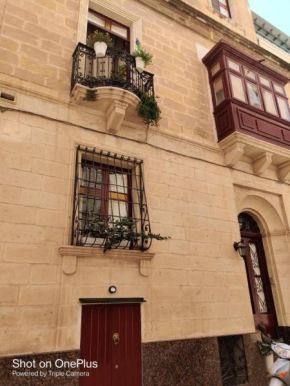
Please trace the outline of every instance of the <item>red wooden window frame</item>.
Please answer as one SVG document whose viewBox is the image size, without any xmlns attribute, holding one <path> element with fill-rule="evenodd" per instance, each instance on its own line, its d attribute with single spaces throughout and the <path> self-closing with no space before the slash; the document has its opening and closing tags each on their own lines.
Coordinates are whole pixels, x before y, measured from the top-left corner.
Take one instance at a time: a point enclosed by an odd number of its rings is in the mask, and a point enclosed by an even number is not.
<svg viewBox="0 0 290 386">
<path fill-rule="evenodd" d="M 128 42 L 130 42 L 130 28 L 106 16 L 102 14 L 95 11 L 96 10 L 89 9 L 89 12 L 95 15 L 104 20 L 105 26 L 106 27 L 101 27 L 96 25 L 97 28 L 108 33 L 116 36 Z M 111 30 L 111 27 L 108 27 L 112 25 L 112 24 L 125 28 L 127 31 L 127 37 L 125 38 L 122 36 Z M 91 24 L 95 25 L 89 21 L 87 22 L 90 24 Z"/>
<path fill-rule="evenodd" d="M 221 0 L 212 0 L 212 4 L 214 9 L 221 13 L 222 15 L 226 17 L 226 15 L 225 15 L 221 12 L 221 8 L 225 9 L 228 13 L 228 17 L 231 18 L 231 13 L 228 0 L 225 0 L 226 4 L 226 5 L 223 4 L 219 1 Z"/>
<path fill-rule="evenodd" d="M 88 198 L 90 197 L 95 198 L 100 201 L 100 218 L 108 218 L 109 214 L 109 201 L 112 200 L 112 201 L 125 202 L 127 206 L 127 217 L 131 218 L 132 214 L 131 184 L 131 172 L 130 170 L 113 167 L 105 164 L 93 164 L 88 161 L 84 160 L 81 167 L 88 167 L 97 170 L 101 170 L 102 179 L 100 183 L 100 188 L 87 186 L 80 183 L 80 194 Z M 123 193 L 112 191 L 110 191 L 110 185 L 109 176 L 111 171 L 118 174 L 126 175 L 127 189 L 127 193 Z M 99 184 L 95 181 L 91 182 L 95 182 L 95 186 Z M 84 181 L 83 179 L 80 181 Z"/>
</svg>

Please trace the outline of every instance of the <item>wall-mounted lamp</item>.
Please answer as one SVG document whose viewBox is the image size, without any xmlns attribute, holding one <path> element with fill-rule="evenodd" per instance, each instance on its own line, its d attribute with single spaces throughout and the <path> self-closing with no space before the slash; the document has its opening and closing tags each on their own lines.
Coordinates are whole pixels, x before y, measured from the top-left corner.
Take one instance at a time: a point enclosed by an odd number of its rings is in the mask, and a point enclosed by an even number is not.
<svg viewBox="0 0 290 386">
<path fill-rule="evenodd" d="M 233 246 L 235 250 L 239 252 L 240 255 L 244 260 L 246 256 L 246 246 L 242 241 L 242 240 L 238 242 L 234 242 Z"/>
</svg>

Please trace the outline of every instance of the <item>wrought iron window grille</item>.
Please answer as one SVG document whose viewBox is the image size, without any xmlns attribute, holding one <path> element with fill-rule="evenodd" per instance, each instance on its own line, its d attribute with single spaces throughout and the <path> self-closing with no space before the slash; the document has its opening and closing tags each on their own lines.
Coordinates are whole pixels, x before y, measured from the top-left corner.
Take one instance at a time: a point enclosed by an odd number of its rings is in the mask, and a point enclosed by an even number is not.
<svg viewBox="0 0 290 386">
<path fill-rule="evenodd" d="M 97 58 L 94 49 L 79 42 L 73 54 L 72 74 L 71 81 L 71 92 L 73 91 L 74 87 L 77 83 L 91 88 L 106 86 L 113 86 L 127 90 L 135 94 L 139 97 L 143 92 L 150 96 L 154 96 L 154 86 L 153 79 L 154 75 L 146 71 L 139 73 L 136 69 L 135 58 L 130 54 L 124 51 L 108 48 L 105 57 L 101 58 Z"/>
<path fill-rule="evenodd" d="M 260 230 L 258 225 L 256 221 L 251 216 L 246 213 L 243 212 L 238 215 L 238 219 L 240 230 L 241 232 L 245 232 L 260 233 Z"/>
<path fill-rule="evenodd" d="M 248 383 L 248 376 L 247 365 L 244 347 L 243 338 L 241 334 L 236 336 L 224 336 L 218 338 L 219 353 L 220 357 L 222 378 L 223 386 L 231 386 L 240 385 Z"/>
<path fill-rule="evenodd" d="M 96 221 L 108 224 L 109 228 L 120 227 L 121 222 L 125 222 L 124 235 L 112 244 L 114 249 L 135 249 L 146 250 L 150 247 L 152 240 L 141 236 L 133 239 L 127 236 L 132 232 L 147 235 L 151 233 L 148 210 L 145 192 L 142 167 L 143 161 L 137 159 L 78 145 L 76 153 L 76 159 L 72 235 L 72 245 L 104 248 L 106 240 L 102 236 L 106 229 L 101 233 L 91 230 Z"/>
</svg>

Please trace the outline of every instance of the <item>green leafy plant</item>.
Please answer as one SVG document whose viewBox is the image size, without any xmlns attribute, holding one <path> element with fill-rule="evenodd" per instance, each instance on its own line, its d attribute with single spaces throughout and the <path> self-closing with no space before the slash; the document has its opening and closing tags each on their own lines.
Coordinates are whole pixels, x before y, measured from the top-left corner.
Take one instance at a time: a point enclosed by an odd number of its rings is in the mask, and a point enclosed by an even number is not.
<svg viewBox="0 0 290 386">
<path fill-rule="evenodd" d="M 120 65 L 117 72 L 111 74 L 111 77 L 112 79 L 122 83 L 126 81 L 125 65 Z"/>
<path fill-rule="evenodd" d="M 112 39 L 108 33 L 104 33 L 97 30 L 96 30 L 87 37 L 87 45 L 93 48 L 94 47 L 94 43 L 98 42 L 102 42 L 106 43 L 108 47 L 113 47 L 113 43 Z"/>
<path fill-rule="evenodd" d="M 145 64 L 145 66 L 147 66 L 152 63 L 153 55 L 146 51 L 142 49 L 138 50 L 135 50 L 132 54 L 135 58 L 137 57 L 141 57 L 143 60 Z"/>
<path fill-rule="evenodd" d="M 161 240 L 166 240 L 171 237 L 164 237 L 159 234 L 146 233 L 142 231 L 137 231 L 137 221 L 130 218 L 124 218 L 115 221 L 111 218 L 107 218 L 101 219 L 100 216 L 94 213 L 90 213 L 88 220 L 88 224 L 83 234 L 92 237 L 97 238 L 104 239 L 104 253 L 107 251 L 117 247 L 122 241 L 126 241 L 130 244 L 131 242 L 135 244 L 137 243 L 139 239 L 146 240 L 152 239 Z M 138 248 L 142 251 L 147 250 L 141 246 Z"/>
<path fill-rule="evenodd" d="M 156 100 L 154 96 L 150 96 L 143 92 L 141 92 L 140 97 L 141 101 L 140 103 L 137 107 L 137 111 L 139 115 L 147 126 L 158 126 L 161 118 L 161 111 Z"/>
</svg>

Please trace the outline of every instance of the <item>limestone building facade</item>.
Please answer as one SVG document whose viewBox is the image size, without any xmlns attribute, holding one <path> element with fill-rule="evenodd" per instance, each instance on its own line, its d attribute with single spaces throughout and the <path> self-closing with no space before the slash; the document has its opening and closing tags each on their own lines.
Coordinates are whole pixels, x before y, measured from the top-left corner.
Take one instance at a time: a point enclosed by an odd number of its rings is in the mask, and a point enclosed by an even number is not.
<svg viewBox="0 0 290 386">
<path fill-rule="evenodd" d="M 257 323 L 264 323 L 272 334 L 288 339 L 290 331 L 290 261 L 289 232 L 290 210 L 290 130 L 289 95 L 290 57 L 285 47 L 278 47 L 256 34 L 260 26 L 254 20 L 247 0 L 17 0 L 0 0 L 0 170 L 0 331 L 1 379 L 14 385 L 25 381 L 12 376 L 11 357 L 31 359 L 80 358 L 99 361 L 99 369 L 91 369 L 91 376 L 81 378 L 82 385 L 157 386 L 223 385 L 228 377 L 233 384 L 263 385 L 267 382 L 264 363 L 255 345 Z M 171 238 L 161 241 L 138 238 L 118 241 L 118 247 L 103 253 L 104 241 L 91 223 L 110 219 L 114 222 L 130 218 L 138 232 L 159 234 Z M 162 113 L 159 127 L 145 125 L 136 110 L 143 94 L 156 99 Z M 94 50 L 86 45 L 87 34 L 97 29 L 110 34 L 116 45 L 102 58 L 96 58 Z M 143 73 L 138 72 L 132 55 L 137 37 L 145 50 L 153 54 L 153 61 Z M 78 377 L 47 378 L 42 382 L 77 386 Z M 109 357 L 101 358 L 106 349 Z"/>
</svg>

